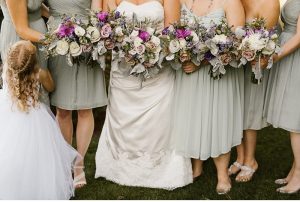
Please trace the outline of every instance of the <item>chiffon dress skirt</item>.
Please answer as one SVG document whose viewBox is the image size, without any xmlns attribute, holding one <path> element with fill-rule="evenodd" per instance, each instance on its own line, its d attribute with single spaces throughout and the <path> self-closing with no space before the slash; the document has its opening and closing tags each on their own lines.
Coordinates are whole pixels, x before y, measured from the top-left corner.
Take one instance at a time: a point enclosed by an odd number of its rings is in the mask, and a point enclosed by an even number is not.
<svg viewBox="0 0 300 202">
<path fill-rule="evenodd" d="M 300 85 L 300 50 L 299 48 L 287 56 L 277 63 L 275 65 L 271 70 L 270 75 L 268 86 L 268 108 L 266 112 L 267 117 L 267 121 L 277 128 L 281 128 L 294 133 L 300 133 L 300 107 L 299 103 L 300 97 L 299 89 Z M 296 0 L 288 0 L 284 6 L 282 10 L 282 19 L 284 23 L 284 29 L 280 37 L 281 44 L 284 44 L 296 34 L 297 21 L 300 14 L 300 2 Z"/>
<path fill-rule="evenodd" d="M 263 75 L 262 82 L 259 84 L 254 84 L 251 80 L 252 70 L 250 65 L 247 65 L 243 68 L 245 68 L 245 87 L 244 91 L 245 95 L 244 100 L 245 100 L 244 107 L 244 122 L 243 129 L 246 130 L 260 130 L 268 126 L 267 121 L 264 115 L 265 106 L 266 102 L 265 103 L 266 97 L 267 87 L 269 76 L 269 71 L 271 70 L 263 70 Z"/>
</svg>

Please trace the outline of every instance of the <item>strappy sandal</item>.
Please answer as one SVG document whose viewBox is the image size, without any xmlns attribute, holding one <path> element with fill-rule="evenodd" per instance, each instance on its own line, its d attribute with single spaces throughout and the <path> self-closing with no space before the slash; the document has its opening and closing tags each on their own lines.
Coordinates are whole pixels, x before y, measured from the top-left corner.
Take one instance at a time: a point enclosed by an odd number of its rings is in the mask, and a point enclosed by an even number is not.
<svg viewBox="0 0 300 202">
<path fill-rule="evenodd" d="M 241 171 L 236 178 L 236 182 L 247 182 L 251 181 L 257 169 L 256 170 L 248 166 L 242 166 L 241 169 Z M 242 180 L 238 180 L 239 177 L 245 177 L 248 176 L 246 180 L 245 178 Z"/>
<path fill-rule="evenodd" d="M 275 180 L 275 184 L 280 185 L 284 185 L 288 184 L 288 180 L 285 178 L 281 179 L 279 179 Z"/>
<path fill-rule="evenodd" d="M 81 173 L 77 176 L 75 177 L 73 181 L 73 185 L 75 188 L 76 189 L 84 187 L 87 183 L 85 176 L 85 172 L 83 170 L 82 173 Z M 74 169 L 82 169 L 82 170 L 86 167 L 82 166 L 74 166 Z"/>
<path fill-rule="evenodd" d="M 236 161 L 237 162 L 235 162 L 229 167 L 228 172 L 229 176 L 237 174 L 241 169 L 242 165 L 241 163 L 240 165 L 240 163 Z M 235 172 L 232 171 L 234 166 L 238 168 L 239 169 Z"/>
</svg>

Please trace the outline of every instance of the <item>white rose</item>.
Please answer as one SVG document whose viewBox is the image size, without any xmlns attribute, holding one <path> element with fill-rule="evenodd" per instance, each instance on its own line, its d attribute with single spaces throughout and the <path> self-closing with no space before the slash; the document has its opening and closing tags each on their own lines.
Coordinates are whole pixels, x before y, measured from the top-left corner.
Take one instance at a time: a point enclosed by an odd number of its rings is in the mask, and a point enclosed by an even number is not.
<svg viewBox="0 0 300 202">
<path fill-rule="evenodd" d="M 153 35 L 155 31 L 153 28 L 149 27 L 147 27 L 146 30 L 150 35 Z"/>
<path fill-rule="evenodd" d="M 193 44 L 197 44 L 199 41 L 200 40 L 197 34 L 193 31 L 191 33 L 192 38 L 193 36 L 192 42 L 193 40 Z"/>
<path fill-rule="evenodd" d="M 212 40 L 214 43 L 219 44 L 225 44 L 227 41 L 227 36 L 223 34 L 219 35 L 216 35 Z"/>
<path fill-rule="evenodd" d="M 240 26 L 235 29 L 235 34 L 238 39 L 242 39 L 246 34 L 246 31 L 242 28 L 244 27 L 240 27 Z"/>
<path fill-rule="evenodd" d="M 141 55 L 145 52 L 146 48 L 145 46 L 141 44 L 140 46 L 136 47 L 135 48 L 137 54 Z"/>
<path fill-rule="evenodd" d="M 185 49 L 187 45 L 187 44 L 186 40 L 182 38 L 183 39 L 179 39 L 180 48 L 183 49 Z"/>
<path fill-rule="evenodd" d="M 276 33 L 272 35 L 271 38 L 273 40 L 278 39 L 278 35 Z"/>
<path fill-rule="evenodd" d="M 63 40 L 59 40 L 56 45 L 56 50 L 57 54 L 61 55 L 65 55 L 67 54 L 69 49 L 69 45 L 67 41 Z"/>
<path fill-rule="evenodd" d="M 74 57 L 78 56 L 82 53 L 82 49 L 78 43 L 76 42 L 71 42 L 70 47 L 70 54 Z"/>
<path fill-rule="evenodd" d="M 159 60 L 159 54 L 155 54 L 155 58 L 153 58 L 149 59 L 149 63 L 153 65 L 157 63 Z"/>
<path fill-rule="evenodd" d="M 174 53 L 178 53 L 176 52 L 180 51 L 180 44 L 178 40 L 172 40 L 169 45 L 169 51 L 174 54 Z"/>
<path fill-rule="evenodd" d="M 151 42 L 153 42 L 156 46 L 160 46 L 160 39 L 158 37 L 154 36 L 151 37 Z"/>
<path fill-rule="evenodd" d="M 84 36 L 86 32 L 82 27 L 77 25 L 76 27 L 75 25 L 75 34 L 80 37 Z"/>
<path fill-rule="evenodd" d="M 269 41 L 266 47 L 262 52 L 264 55 L 272 55 L 275 51 L 276 47 L 276 43 L 274 41 L 270 40 Z"/>
<path fill-rule="evenodd" d="M 89 26 L 87 29 L 87 37 L 92 41 L 90 42 L 94 43 L 98 42 L 101 38 L 101 36 L 99 30 L 95 27 Z"/>
<path fill-rule="evenodd" d="M 250 44 L 249 48 L 252 50 L 261 50 L 265 47 L 266 47 L 268 41 L 269 40 L 265 38 L 261 38 L 261 35 L 259 33 L 255 33 L 255 34 L 249 36 L 248 40 L 249 46 Z"/>
<path fill-rule="evenodd" d="M 133 30 L 131 34 L 129 35 L 132 37 L 136 37 L 140 34 L 139 33 L 137 30 Z"/>
<path fill-rule="evenodd" d="M 143 40 L 138 37 L 136 37 L 134 41 L 134 47 L 138 47 L 142 44 Z"/>
<path fill-rule="evenodd" d="M 121 27 L 116 27 L 115 32 L 116 36 L 120 37 L 125 35 L 124 34 L 123 31 Z"/>
</svg>

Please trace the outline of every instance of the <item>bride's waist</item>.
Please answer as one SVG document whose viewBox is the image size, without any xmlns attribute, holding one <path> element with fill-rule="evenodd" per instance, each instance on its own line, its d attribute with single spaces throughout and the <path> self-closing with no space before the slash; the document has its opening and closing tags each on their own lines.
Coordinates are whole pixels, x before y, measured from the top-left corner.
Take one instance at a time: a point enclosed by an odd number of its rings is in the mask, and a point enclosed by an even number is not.
<svg viewBox="0 0 300 202">
<path fill-rule="evenodd" d="M 152 78 L 151 78 L 144 80 L 142 77 L 138 76 L 130 75 L 130 70 L 125 72 L 118 70 L 120 71 L 112 71 L 111 74 L 110 86 L 113 87 L 123 88 L 132 89 L 139 89 L 145 87 L 150 86 L 169 85 L 167 84 L 173 85 L 175 79 L 175 75 L 173 70 L 169 67 L 164 67 L 159 73 Z"/>
</svg>

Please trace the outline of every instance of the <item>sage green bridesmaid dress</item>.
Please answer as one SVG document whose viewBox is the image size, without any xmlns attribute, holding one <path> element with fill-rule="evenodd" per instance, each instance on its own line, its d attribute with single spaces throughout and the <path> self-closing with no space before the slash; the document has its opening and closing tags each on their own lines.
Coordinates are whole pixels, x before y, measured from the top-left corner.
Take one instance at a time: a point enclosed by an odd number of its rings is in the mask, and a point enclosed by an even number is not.
<svg viewBox="0 0 300 202">
<path fill-rule="evenodd" d="M 69 110 L 91 109 L 107 105 L 107 97 L 105 84 L 104 73 L 99 64 L 91 66 L 83 62 L 70 66 L 67 64 L 65 56 L 57 56 L 49 59 L 49 67 L 56 85 L 56 90 L 51 95 L 51 104 L 62 109 Z M 87 19 L 88 11 L 86 10 L 91 8 L 91 0 L 48 0 L 47 2 L 49 6 L 51 16 L 47 25 L 53 28 L 57 27 L 61 21 L 61 16 L 64 14 L 71 16 L 78 15 L 76 16 L 86 22 Z"/>
<path fill-rule="evenodd" d="M 176 71 L 175 86 L 175 92 L 173 113 L 173 126 L 174 146 L 177 153 L 189 158 L 193 158 L 202 160 L 206 160 L 211 157 L 216 158 L 231 151 L 231 148 L 241 144 L 243 132 L 244 89 L 244 68 L 235 69 L 233 68 L 228 68 L 226 74 L 219 80 L 215 80 L 209 76 L 210 65 L 203 65 L 195 72 L 189 75 L 180 70 Z M 197 18 L 204 26 L 209 27 L 212 21 L 219 24 L 225 16 L 225 12 L 223 8 L 216 9 L 204 16 L 195 16 L 183 3 L 181 11 L 187 13 L 190 18 Z"/>
<path fill-rule="evenodd" d="M 1 7 L 4 17 L 1 28 L 0 37 L 0 47 L 1 57 L 4 62 L 5 58 L 8 51 L 11 45 L 21 40 L 16 31 L 14 27 L 13 23 L 6 5 L 1 5 Z M 28 20 L 29 26 L 33 29 L 42 33 L 44 33 L 47 31 L 45 22 L 44 21 L 41 16 L 41 7 L 43 0 L 27 0 Z M 48 65 L 47 60 L 44 55 L 43 52 L 40 51 L 41 47 L 40 45 L 37 45 L 38 49 L 38 61 L 41 67 L 46 69 Z M 49 105 L 49 100 L 48 93 L 42 88 L 41 87 L 40 96 L 40 100 L 44 103 L 48 105 Z"/>
<path fill-rule="evenodd" d="M 294 133 L 300 133 L 300 104 L 299 106 L 300 94 L 299 90 L 300 84 L 300 50 L 299 48 L 274 65 L 270 73 L 270 78 L 268 83 L 267 100 L 267 121 L 277 128 L 281 128 Z M 287 0 L 287 1 L 282 9 L 281 17 L 284 24 L 284 28 L 281 34 L 280 39 L 281 45 L 283 45 L 296 34 L 297 28 L 297 23 L 300 13 L 300 0 Z"/>
</svg>

